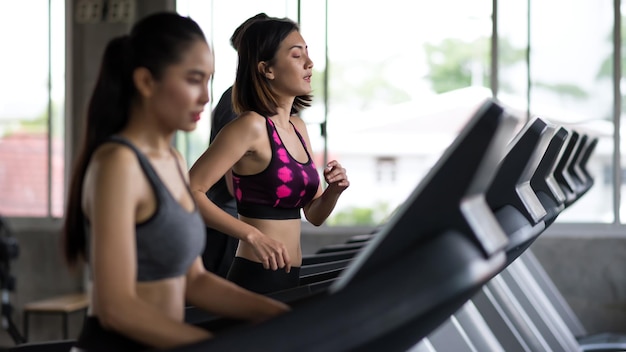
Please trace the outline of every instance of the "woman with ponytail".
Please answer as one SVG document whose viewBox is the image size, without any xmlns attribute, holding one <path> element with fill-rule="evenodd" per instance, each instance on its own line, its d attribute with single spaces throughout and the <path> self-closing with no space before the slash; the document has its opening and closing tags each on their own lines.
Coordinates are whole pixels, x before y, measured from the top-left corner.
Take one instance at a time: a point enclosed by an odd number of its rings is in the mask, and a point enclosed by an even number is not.
<svg viewBox="0 0 626 352">
<path fill-rule="evenodd" d="M 127 35 L 111 40 L 105 50 L 98 78 L 89 103 L 83 143 L 71 179 L 63 233 L 65 256 L 70 265 L 76 266 L 85 261 L 89 264 L 92 286 L 89 313 L 75 347 L 75 351 L 137 351 L 154 348 L 169 348 L 193 343 L 211 337 L 211 332 L 184 322 L 185 302 L 215 314 L 243 320 L 260 321 L 288 311 L 287 305 L 246 290 L 205 270 L 201 258 L 205 241 L 205 227 L 189 188 L 185 160 L 171 145 L 176 131 L 192 131 L 209 99 L 208 84 L 214 72 L 214 58 L 203 32 L 192 19 L 173 13 L 157 13 L 140 20 Z"/>
</svg>

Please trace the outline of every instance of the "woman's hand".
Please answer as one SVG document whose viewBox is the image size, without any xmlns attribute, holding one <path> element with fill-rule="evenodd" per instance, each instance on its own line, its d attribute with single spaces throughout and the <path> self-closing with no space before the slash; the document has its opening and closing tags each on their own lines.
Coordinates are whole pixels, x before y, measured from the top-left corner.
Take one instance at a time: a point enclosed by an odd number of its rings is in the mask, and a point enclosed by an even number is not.
<svg viewBox="0 0 626 352">
<path fill-rule="evenodd" d="M 347 176 L 346 171 L 336 160 L 333 160 L 328 163 L 326 167 L 323 171 L 324 177 L 329 186 L 329 188 L 338 193 L 342 192 L 349 187 L 350 183 Z"/>
<path fill-rule="evenodd" d="M 287 273 L 289 273 L 291 268 L 291 261 L 286 246 L 282 243 L 267 236 L 259 231 L 257 234 L 248 237 L 247 241 L 252 247 L 257 258 L 263 265 L 265 269 L 278 270 L 284 268 Z"/>
</svg>

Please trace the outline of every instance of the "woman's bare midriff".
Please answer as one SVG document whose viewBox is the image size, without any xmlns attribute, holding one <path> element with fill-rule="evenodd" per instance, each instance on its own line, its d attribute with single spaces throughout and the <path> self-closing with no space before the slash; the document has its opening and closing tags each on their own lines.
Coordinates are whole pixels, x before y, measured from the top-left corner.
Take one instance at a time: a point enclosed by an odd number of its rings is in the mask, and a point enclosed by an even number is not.
<svg viewBox="0 0 626 352">
<path fill-rule="evenodd" d="M 182 322 L 184 320 L 185 306 L 180 303 L 185 301 L 185 276 L 161 280 L 145 282 L 136 282 L 136 292 L 139 299 L 158 309 L 162 313 L 175 320 Z M 98 310 L 96 297 L 92 297 L 92 303 L 89 315 L 98 315 Z M 93 295 L 97 294 L 97 290 L 91 289 Z"/>
<path fill-rule="evenodd" d="M 302 261 L 302 257 L 300 241 L 301 231 L 301 219 L 276 220 L 258 219 L 245 217 L 240 215 L 239 218 L 248 224 L 255 227 L 264 234 L 269 237 L 284 244 L 287 249 L 291 262 L 291 266 L 301 266 Z M 259 262 L 251 245 L 240 240 L 236 255 L 256 262 Z"/>
</svg>

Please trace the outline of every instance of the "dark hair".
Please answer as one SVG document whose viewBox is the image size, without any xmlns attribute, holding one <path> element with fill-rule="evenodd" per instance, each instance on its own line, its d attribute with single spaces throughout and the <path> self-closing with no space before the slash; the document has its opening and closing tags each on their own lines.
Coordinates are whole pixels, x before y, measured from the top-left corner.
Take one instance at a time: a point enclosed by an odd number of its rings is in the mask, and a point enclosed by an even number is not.
<svg viewBox="0 0 626 352">
<path fill-rule="evenodd" d="M 233 108 L 236 113 L 241 113 L 247 111 L 254 111 L 264 116 L 272 116 L 277 113 L 278 99 L 268 83 L 266 76 L 258 70 L 258 62 L 265 61 L 271 66 L 275 60 L 275 56 L 282 41 L 291 33 L 300 29 L 294 21 L 286 18 L 280 19 L 272 18 L 264 20 L 258 20 L 250 24 L 240 37 L 238 50 L 239 58 L 235 82 L 233 86 Z M 304 108 L 311 106 L 312 95 L 296 96 L 291 109 L 291 114 L 295 114 Z"/>
<path fill-rule="evenodd" d="M 240 41 L 240 37 L 245 29 L 253 22 L 259 20 L 264 20 L 269 18 L 268 14 L 263 13 L 259 13 L 249 18 L 237 27 L 230 38 L 230 43 L 232 47 L 236 50 L 238 50 L 239 43 Z"/>
<path fill-rule="evenodd" d="M 134 25 L 130 34 L 112 39 L 105 48 L 98 77 L 89 102 L 81 149 L 75 162 L 70 182 L 63 229 L 63 247 L 66 260 L 72 267 L 80 259 L 87 259 L 85 219 L 81 204 L 83 183 L 88 164 L 94 152 L 107 138 L 123 129 L 127 124 L 131 105 L 136 95 L 136 89 L 133 82 L 132 75 L 135 69 L 141 67 L 148 69 L 155 79 L 160 79 L 167 67 L 181 61 L 183 53 L 197 40 L 206 41 L 203 31 L 193 19 L 168 12 L 161 12 L 144 17 Z"/>
</svg>

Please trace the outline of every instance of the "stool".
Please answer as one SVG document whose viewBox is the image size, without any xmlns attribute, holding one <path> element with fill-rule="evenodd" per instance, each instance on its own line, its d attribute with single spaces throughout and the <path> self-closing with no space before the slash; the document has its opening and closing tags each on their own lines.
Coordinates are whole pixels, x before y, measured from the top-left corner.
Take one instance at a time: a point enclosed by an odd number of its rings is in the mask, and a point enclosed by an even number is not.
<svg viewBox="0 0 626 352">
<path fill-rule="evenodd" d="M 64 339 L 68 339 L 68 316 L 74 312 L 83 311 L 85 314 L 89 304 L 89 300 L 87 294 L 83 292 L 80 293 L 72 293 L 53 297 L 28 303 L 24 305 L 23 310 L 24 336 L 25 340 L 28 341 L 29 315 L 34 314 L 58 314 L 62 316 L 62 331 Z"/>
</svg>

